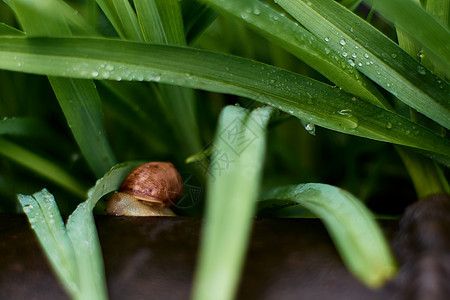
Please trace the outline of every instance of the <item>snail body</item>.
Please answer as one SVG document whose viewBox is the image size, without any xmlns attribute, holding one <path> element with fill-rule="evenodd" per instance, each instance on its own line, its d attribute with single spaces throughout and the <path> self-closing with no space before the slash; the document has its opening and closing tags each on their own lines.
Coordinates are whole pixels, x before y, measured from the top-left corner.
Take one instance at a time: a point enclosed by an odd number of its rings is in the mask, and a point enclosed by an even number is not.
<svg viewBox="0 0 450 300">
<path fill-rule="evenodd" d="M 126 178 L 122 184 L 118 192 L 116 192 L 107 200 L 106 209 L 107 214 L 119 216 L 173 216 L 175 215 L 169 207 L 176 203 L 182 195 L 182 180 L 180 175 L 171 162 L 151 162 L 142 165 L 134 169 Z"/>
</svg>

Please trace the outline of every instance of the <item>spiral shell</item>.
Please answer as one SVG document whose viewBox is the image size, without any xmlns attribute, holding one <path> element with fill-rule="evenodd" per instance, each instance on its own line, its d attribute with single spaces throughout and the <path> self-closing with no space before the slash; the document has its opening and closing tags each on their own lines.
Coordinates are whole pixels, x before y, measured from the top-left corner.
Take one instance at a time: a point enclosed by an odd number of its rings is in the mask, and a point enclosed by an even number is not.
<svg viewBox="0 0 450 300">
<path fill-rule="evenodd" d="M 177 202 L 181 196 L 183 187 L 182 178 L 171 162 L 151 162 L 142 165 L 134 169 L 126 178 L 120 188 L 118 192 L 126 193 L 140 200 L 145 201 L 163 203 L 165 207 L 169 207 Z"/>
</svg>

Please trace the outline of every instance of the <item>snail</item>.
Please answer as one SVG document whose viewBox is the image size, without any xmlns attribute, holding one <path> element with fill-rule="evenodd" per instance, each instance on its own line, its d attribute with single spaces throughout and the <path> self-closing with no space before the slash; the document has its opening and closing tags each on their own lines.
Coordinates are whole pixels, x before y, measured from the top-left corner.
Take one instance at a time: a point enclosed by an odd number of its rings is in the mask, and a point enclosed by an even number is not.
<svg viewBox="0 0 450 300">
<path fill-rule="evenodd" d="M 171 162 L 150 162 L 139 166 L 133 170 L 126 178 L 118 191 L 113 194 L 107 201 L 106 208 L 107 215 L 126 216 L 176 216 L 169 207 L 178 201 L 182 193 L 182 178 Z"/>
</svg>

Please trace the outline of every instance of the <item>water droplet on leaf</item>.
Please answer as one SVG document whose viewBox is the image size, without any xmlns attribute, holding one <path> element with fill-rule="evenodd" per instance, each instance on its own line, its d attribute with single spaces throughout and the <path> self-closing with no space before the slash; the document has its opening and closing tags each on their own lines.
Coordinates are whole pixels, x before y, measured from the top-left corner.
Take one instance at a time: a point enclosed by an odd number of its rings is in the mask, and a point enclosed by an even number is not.
<svg viewBox="0 0 450 300">
<path fill-rule="evenodd" d="M 418 73 L 421 75 L 426 75 L 426 72 L 424 67 L 422 66 L 417 66 L 417 68 L 416 68 Z"/>
</svg>

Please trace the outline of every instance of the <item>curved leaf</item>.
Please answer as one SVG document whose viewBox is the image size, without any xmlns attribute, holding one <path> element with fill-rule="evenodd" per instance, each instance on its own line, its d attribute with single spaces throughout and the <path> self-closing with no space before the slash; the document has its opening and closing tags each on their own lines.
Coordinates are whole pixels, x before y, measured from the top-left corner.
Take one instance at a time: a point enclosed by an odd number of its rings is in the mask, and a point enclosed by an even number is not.
<svg viewBox="0 0 450 300">
<path fill-rule="evenodd" d="M 299 204 L 308 209 L 322 219 L 342 258 L 349 269 L 354 275 L 370 287 L 379 287 L 396 274 L 396 265 L 388 244 L 372 215 L 357 198 L 342 189 L 324 184 L 309 183 L 304 184 L 280 187 L 269 191 L 262 196 L 260 207 L 277 205 L 273 201 L 281 202 L 281 206 L 286 206 Z"/>
<path fill-rule="evenodd" d="M 207 199 L 207 204 L 198 264 L 192 299 L 201 300 L 208 300 L 212 299 L 221 300 L 233 299 L 244 259 L 257 197 L 260 188 L 265 149 L 267 124 L 273 109 L 266 107 L 258 108 L 249 113 L 245 108 L 229 106 L 224 108 L 220 116 L 213 147 L 212 159 L 209 168 Z"/>
<path fill-rule="evenodd" d="M 347 58 L 348 65 L 355 66 L 361 72 L 397 97 L 406 104 L 427 116 L 444 127 L 450 130 L 450 102 L 448 96 L 450 92 L 450 86 L 443 80 L 432 73 L 393 42 L 369 24 L 333 0 L 278 0 L 277 3 L 282 7 L 317 37 L 326 40 L 329 47 L 340 53 L 341 56 Z M 447 31 L 440 43 L 448 45 L 450 35 Z M 437 30 L 442 27 L 439 23 Z"/>
<path fill-rule="evenodd" d="M 265 4 L 259 1 L 251 0 L 227 1 L 215 0 L 202 0 L 207 3 L 239 19 L 250 27 L 293 54 L 327 78 L 348 92 L 367 100 L 376 105 L 387 107 L 390 106 L 375 87 L 363 76 L 361 76 L 354 66 L 350 66 L 346 63 L 346 59 L 337 54 L 335 51 L 328 47 L 324 41 L 317 38 L 312 34 L 289 18 Z"/>
<path fill-rule="evenodd" d="M 271 66 L 237 57 L 189 48 L 100 39 L 52 38 L 14 38 L 0 38 L 0 68 L 10 70 L 41 74 L 85 78 L 120 80 L 154 81 L 243 96 L 275 107 L 299 118 L 323 127 L 349 134 L 426 150 L 448 156 L 450 152 L 450 141 L 407 119 L 320 82 Z"/>
<path fill-rule="evenodd" d="M 88 199 L 79 205 L 69 218 L 65 227 L 53 196 L 45 189 L 31 196 L 18 195 L 19 200 L 40 243 L 59 279 L 68 293 L 74 299 L 93 299 L 104 300 L 108 299 L 101 250 L 92 211 L 97 201 L 107 194 L 118 189 L 125 177 L 142 162 L 127 162 L 115 166 L 99 180 L 96 184 L 88 193 Z"/>
</svg>

